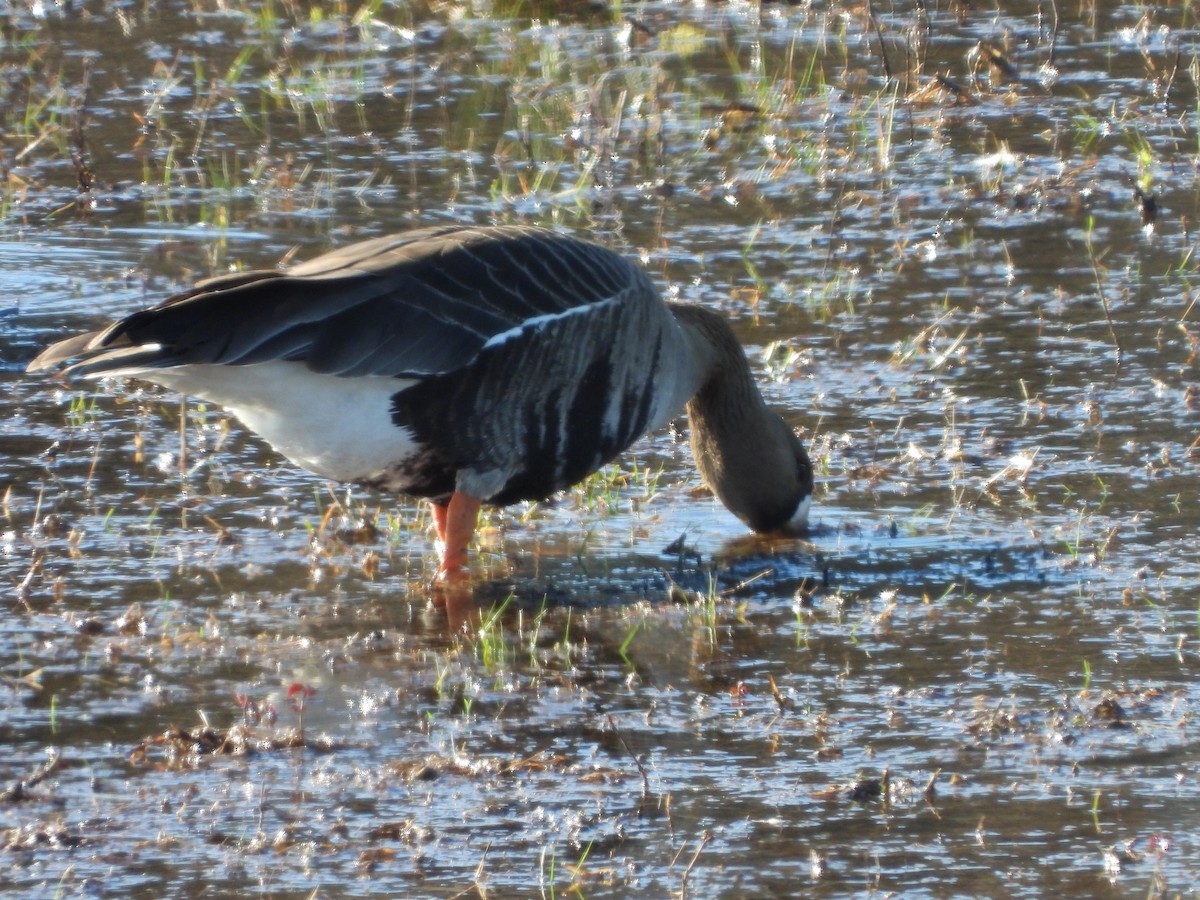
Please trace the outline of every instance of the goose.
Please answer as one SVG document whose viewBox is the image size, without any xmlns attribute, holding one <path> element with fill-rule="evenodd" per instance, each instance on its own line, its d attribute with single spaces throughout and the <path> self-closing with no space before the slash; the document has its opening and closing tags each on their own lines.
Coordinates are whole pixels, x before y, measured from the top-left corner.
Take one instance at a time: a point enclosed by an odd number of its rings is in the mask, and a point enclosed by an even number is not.
<svg viewBox="0 0 1200 900">
<path fill-rule="evenodd" d="M 692 450 L 702 479 L 729 510 L 754 532 L 797 532 L 805 527 L 813 488 L 812 466 L 801 441 L 780 415 L 765 404 L 734 331 L 719 314 L 694 306 L 665 302 L 642 269 L 610 249 L 549 230 L 523 226 L 426 228 L 351 244 L 285 269 L 222 274 L 98 330 L 55 342 L 28 364 L 28 372 L 57 371 L 70 376 L 128 376 L 222 406 L 296 465 L 322 477 L 430 500 L 441 557 L 434 583 L 469 582 L 468 553 L 481 507 L 544 499 L 594 473 L 646 433 L 664 426 L 686 408 Z"/>
</svg>

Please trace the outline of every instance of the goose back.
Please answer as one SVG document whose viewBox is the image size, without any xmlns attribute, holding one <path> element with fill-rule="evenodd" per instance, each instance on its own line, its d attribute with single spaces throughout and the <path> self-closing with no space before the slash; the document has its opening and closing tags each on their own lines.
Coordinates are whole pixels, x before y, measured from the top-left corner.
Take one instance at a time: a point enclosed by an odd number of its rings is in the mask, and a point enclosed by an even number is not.
<svg viewBox="0 0 1200 900">
<path fill-rule="evenodd" d="M 102 331 L 53 346 L 34 361 L 31 371 L 63 362 L 65 352 L 84 357 L 66 369 L 71 374 L 89 375 L 198 364 L 245 365 L 278 360 L 303 362 L 312 372 L 349 377 L 368 375 L 411 377 L 444 373 L 467 366 L 487 343 L 514 329 L 535 327 L 539 321 L 609 300 L 627 290 L 638 270 L 615 253 L 547 231 L 512 226 L 488 228 L 431 228 L 365 241 L 321 255 L 287 270 L 240 273 L 208 279 L 154 307 L 127 316 Z"/>
</svg>

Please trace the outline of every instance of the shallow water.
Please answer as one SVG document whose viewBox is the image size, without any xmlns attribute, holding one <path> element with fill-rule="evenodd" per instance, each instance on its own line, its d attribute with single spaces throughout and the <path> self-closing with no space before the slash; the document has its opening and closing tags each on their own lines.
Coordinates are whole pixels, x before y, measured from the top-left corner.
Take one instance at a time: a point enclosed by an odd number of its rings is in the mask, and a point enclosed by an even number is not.
<svg viewBox="0 0 1200 900">
<path fill-rule="evenodd" d="M 1189 5 L 1050 8 L 1019 2 L 1002 11 L 898 4 L 878 11 L 878 36 L 864 6 L 641 4 L 615 13 L 585 5 L 258 4 L 245 11 L 195 3 L 26 5 L 7 11 L 0 110 L 7 177 L 0 212 L 0 448 L 8 615 L 0 619 L 0 828 L 5 887 L 15 894 L 352 896 L 537 895 L 730 897 L 902 893 L 906 896 L 1192 896 L 1200 857 L 1193 705 L 1197 700 L 1197 340 L 1191 224 L 1197 216 L 1195 19 Z M 769 397 L 804 435 L 821 470 L 812 533 L 803 540 L 757 540 L 701 492 L 680 434 L 653 435 L 590 484 L 545 503 L 490 514 L 477 551 L 483 626 L 458 635 L 459 615 L 432 606 L 425 584 L 435 565 L 424 507 L 315 480 L 291 467 L 221 413 L 136 384 L 66 385 L 23 375 L 23 364 L 51 339 L 98 325 L 215 271 L 263 266 L 418 222 L 537 222 L 594 238 L 641 259 L 666 293 L 724 310 L 734 321 Z M 203 722 L 248 752 L 189 753 Z M 317 689 L 300 714 L 286 691 L 295 682 Z M 1156 197 L 1156 217 L 1133 197 L 1134 184 Z M 307 747 L 280 747 L 299 726 Z"/>
</svg>

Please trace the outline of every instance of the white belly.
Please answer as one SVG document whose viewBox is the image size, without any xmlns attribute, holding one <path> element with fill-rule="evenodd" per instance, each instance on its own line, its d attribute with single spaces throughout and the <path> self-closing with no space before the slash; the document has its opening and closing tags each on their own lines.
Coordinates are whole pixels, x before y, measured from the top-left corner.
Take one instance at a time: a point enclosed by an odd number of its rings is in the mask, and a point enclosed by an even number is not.
<svg viewBox="0 0 1200 900">
<path fill-rule="evenodd" d="M 381 477 L 385 471 L 412 458 L 418 449 L 409 430 L 393 424 L 391 414 L 392 397 L 415 381 L 382 376 L 341 377 L 315 374 L 299 362 L 275 361 L 244 366 L 188 365 L 162 369 L 129 370 L 119 373 L 155 383 L 224 407 L 291 461 L 320 476 L 340 481 L 357 481 Z"/>
</svg>

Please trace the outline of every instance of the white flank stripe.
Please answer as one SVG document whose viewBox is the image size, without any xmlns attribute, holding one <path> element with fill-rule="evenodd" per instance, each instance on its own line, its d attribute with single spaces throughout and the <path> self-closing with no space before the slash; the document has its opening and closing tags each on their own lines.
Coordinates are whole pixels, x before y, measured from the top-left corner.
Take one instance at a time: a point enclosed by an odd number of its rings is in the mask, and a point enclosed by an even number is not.
<svg viewBox="0 0 1200 900">
<path fill-rule="evenodd" d="M 552 322 L 578 315 L 589 314 L 599 309 L 616 303 L 615 297 L 601 301 L 573 308 L 562 312 L 540 315 L 524 320 L 521 324 L 493 336 L 485 343 L 481 349 L 487 349 L 504 344 L 520 336 L 526 332 L 538 331 L 543 329 Z"/>
</svg>

